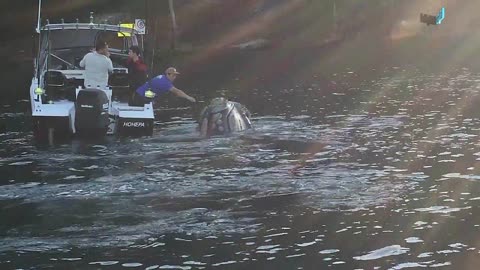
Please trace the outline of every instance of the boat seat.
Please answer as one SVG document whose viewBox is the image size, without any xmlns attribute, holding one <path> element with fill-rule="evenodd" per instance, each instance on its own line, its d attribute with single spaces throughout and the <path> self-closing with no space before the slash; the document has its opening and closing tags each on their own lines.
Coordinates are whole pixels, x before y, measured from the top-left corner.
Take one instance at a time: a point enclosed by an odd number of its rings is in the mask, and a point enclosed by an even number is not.
<svg viewBox="0 0 480 270">
<path fill-rule="evenodd" d="M 71 85 L 65 75 L 61 71 L 55 70 L 47 70 L 44 75 L 44 82 L 46 94 L 45 102 L 63 100 L 61 99 L 66 99 L 71 101 L 75 101 L 75 86 Z"/>
<path fill-rule="evenodd" d="M 114 100 L 123 101 L 125 102 L 129 100 L 131 94 L 130 93 L 129 77 L 128 73 L 122 72 L 115 72 L 109 75 L 109 85 L 112 89 L 112 95 Z"/>
<path fill-rule="evenodd" d="M 110 74 L 109 77 L 109 85 L 112 87 L 129 87 L 129 78 L 127 73 L 113 72 L 115 73 Z"/>
<path fill-rule="evenodd" d="M 45 72 L 45 77 L 44 75 L 45 81 L 45 85 L 48 87 L 64 87 L 67 80 L 66 76 L 61 72 L 56 70 L 50 70 Z"/>
</svg>

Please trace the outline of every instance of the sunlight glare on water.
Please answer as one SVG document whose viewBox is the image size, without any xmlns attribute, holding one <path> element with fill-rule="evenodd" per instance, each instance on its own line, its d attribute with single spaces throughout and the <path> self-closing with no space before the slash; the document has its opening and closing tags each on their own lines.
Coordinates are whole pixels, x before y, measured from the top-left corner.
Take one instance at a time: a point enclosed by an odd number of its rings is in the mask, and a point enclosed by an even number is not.
<svg viewBox="0 0 480 270">
<path fill-rule="evenodd" d="M 357 91 L 337 90 L 322 99 L 338 99 L 341 108 L 332 109 L 320 100 L 316 112 L 287 111 L 283 114 L 253 115 L 255 130 L 227 137 L 199 138 L 195 121 L 184 116 L 157 123 L 154 136 L 149 138 L 110 139 L 92 143 L 77 140 L 53 146 L 36 146 L 28 128 L 19 128 L 1 134 L 0 171 L 3 176 L 0 192 L 0 217 L 3 221 L 0 249 L 0 264 L 24 266 L 23 258 L 60 267 L 115 266 L 123 268 L 166 269 L 248 268 L 289 269 L 289 263 L 307 267 L 312 264 L 335 267 L 350 265 L 361 269 L 386 268 L 395 269 L 448 266 L 460 258 L 476 252 L 476 235 L 461 234 L 466 231 L 476 232 L 480 227 L 477 213 L 480 189 L 477 165 L 480 147 L 477 141 L 480 121 L 474 100 L 479 101 L 478 77 L 463 69 L 456 74 L 429 75 L 413 74 L 382 77 L 359 85 Z M 3 112 L 1 118 L 6 121 L 28 123 L 27 114 Z M 345 103 L 346 97 L 359 101 L 354 105 Z M 304 99 L 313 109 L 313 99 Z M 83 252 L 91 249 L 95 250 L 94 256 Z M 280 104 L 289 102 L 279 98 Z"/>
</svg>

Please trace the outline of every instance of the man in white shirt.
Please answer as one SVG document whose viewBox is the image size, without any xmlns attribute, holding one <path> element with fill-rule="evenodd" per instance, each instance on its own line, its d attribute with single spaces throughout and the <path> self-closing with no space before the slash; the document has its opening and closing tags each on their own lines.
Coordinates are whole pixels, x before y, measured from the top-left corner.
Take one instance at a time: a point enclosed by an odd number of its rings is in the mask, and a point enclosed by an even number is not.
<svg viewBox="0 0 480 270">
<path fill-rule="evenodd" d="M 109 58 L 108 45 L 105 41 L 97 40 L 95 48 L 95 51 L 89 53 L 84 56 L 79 65 L 85 69 L 84 82 L 84 86 L 87 88 L 94 88 L 101 89 L 105 88 L 108 84 L 108 79 L 109 73 L 113 73 L 113 65 L 111 59 Z"/>
</svg>

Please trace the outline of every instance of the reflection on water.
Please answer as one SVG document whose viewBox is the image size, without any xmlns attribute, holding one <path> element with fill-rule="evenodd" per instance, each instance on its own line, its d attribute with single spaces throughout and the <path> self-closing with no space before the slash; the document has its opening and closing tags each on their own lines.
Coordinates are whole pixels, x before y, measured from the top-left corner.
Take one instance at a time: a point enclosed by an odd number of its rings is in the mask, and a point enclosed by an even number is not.
<svg viewBox="0 0 480 270">
<path fill-rule="evenodd" d="M 74 141 L 52 146 L 33 145 L 26 112 L 3 108 L 0 118 L 7 124 L 7 132 L 1 133 L 0 162 L 1 183 L 0 196 L 0 265 L 9 268 L 49 267 L 79 269 L 99 267 L 150 269 L 308 269 L 327 266 L 337 269 L 398 269 L 427 267 L 436 268 L 475 269 L 477 250 L 477 232 L 480 228 L 478 211 L 480 192 L 478 169 L 480 146 L 477 139 L 480 122 L 477 107 L 480 77 L 465 69 L 451 74 L 429 75 L 395 68 L 382 77 L 325 90 L 313 84 L 304 88 L 278 91 L 275 103 L 261 111 L 270 110 L 254 118 L 255 131 L 228 137 L 199 139 L 195 122 L 183 110 L 167 121 L 158 121 L 153 138 L 108 139 L 95 142 Z M 272 93 L 261 95 L 252 89 L 257 98 L 245 104 L 253 109 L 272 97 Z M 352 73 L 337 74 L 347 82 Z"/>
</svg>

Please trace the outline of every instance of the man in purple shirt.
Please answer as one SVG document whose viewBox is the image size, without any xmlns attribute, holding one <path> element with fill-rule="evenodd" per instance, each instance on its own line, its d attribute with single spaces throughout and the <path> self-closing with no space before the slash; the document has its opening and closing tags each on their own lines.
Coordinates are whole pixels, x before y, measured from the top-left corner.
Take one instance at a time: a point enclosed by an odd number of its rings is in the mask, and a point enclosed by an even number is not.
<svg viewBox="0 0 480 270">
<path fill-rule="evenodd" d="M 183 91 L 173 86 L 173 82 L 176 78 L 179 73 L 175 68 L 170 67 L 165 70 L 165 75 L 160 75 L 155 77 L 148 81 L 137 89 L 135 93 L 132 102 L 129 104 L 132 106 L 143 106 L 157 96 L 164 93 L 171 92 L 177 96 L 188 100 L 192 102 L 196 102 L 195 98 L 188 95 Z"/>
</svg>

